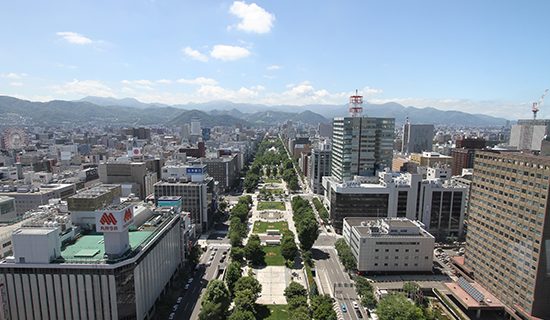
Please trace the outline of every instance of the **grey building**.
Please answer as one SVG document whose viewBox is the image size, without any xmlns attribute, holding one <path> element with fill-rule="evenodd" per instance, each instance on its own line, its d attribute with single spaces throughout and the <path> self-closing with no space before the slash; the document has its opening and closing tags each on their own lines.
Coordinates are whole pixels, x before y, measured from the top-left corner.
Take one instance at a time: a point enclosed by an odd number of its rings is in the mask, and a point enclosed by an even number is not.
<svg viewBox="0 0 550 320">
<path fill-rule="evenodd" d="M 37 208 L 41 205 L 48 204 L 50 199 L 64 199 L 76 193 L 76 184 L 44 184 L 39 186 L 24 185 L 16 186 L 0 186 L 0 196 L 6 196 L 14 198 L 16 207 L 17 216 L 20 217 L 26 212 Z"/>
<path fill-rule="evenodd" d="M 544 138 L 550 131 L 550 119 L 538 119 L 536 120 L 530 119 L 528 120 L 518 120 L 517 124 L 512 126 L 509 145 L 519 150 L 534 150 L 538 151 L 541 150 L 541 143 Z"/>
<path fill-rule="evenodd" d="M 331 164 L 331 175 L 339 181 L 349 180 L 356 176 L 374 176 L 376 171 L 387 167 L 391 167 L 393 152 L 393 143 L 395 122 L 394 118 L 351 117 L 333 118 L 333 132 Z"/>
<path fill-rule="evenodd" d="M 214 179 L 208 176 L 204 181 L 198 182 L 188 181 L 184 182 L 180 181 L 162 181 L 155 184 L 154 189 L 155 199 L 166 196 L 177 196 L 181 197 L 183 210 L 191 214 L 191 223 L 196 224 L 199 233 L 208 229 L 212 223 L 212 216 L 216 206 L 215 197 L 216 199 Z"/>
<path fill-rule="evenodd" d="M 238 180 L 240 176 L 240 170 L 239 159 L 238 154 L 234 154 L 227 156 L 222 156 L 218 158 L 203 158 L 190 162 L 196 164 L 205 164 L 209 176 L 213 178 L 218 182 L 218 187 L 220 191 L 229 191 L 234 185 Z"/>
<path fill-rule="evenodd" d="M 15 204 L 15 199 L 11 197 L 1 196 L 0 197 L 0 222 L 2 223 L 6 222 L 10 222 L 16 219 L 17 217 L 16 209 Z"/>
<path fill-rule="evenodd" d="M 331 155 L 331 145 L 327 143 L 321 143 L 314 147 L 311 151 L 311 155 L 309 156 L 308 167 L 308 172 L 307 176 L 309 180 L 311 190 L 317 194 L 323 194 L 322 181 L 322 177 L 330 175 Z"/>
<path fill-rule="evenodd" d="M 434 124 L 415 124 L 405 123 L 403 127 L 402 147 L 401 151 L 408 154 L 411 153 L 420 153 L 424 151 L 432 151 L 434 134 Z"/>
</svg>

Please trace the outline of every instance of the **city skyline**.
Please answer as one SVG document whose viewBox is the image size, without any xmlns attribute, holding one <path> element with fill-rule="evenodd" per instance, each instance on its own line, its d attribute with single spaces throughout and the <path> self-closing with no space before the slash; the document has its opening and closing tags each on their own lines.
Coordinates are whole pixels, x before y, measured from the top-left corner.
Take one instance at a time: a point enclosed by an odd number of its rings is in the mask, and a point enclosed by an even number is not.
<svg viewBox="0 0 550 320">
<path fill-rule="evenodd" d="M 531 117 L 530 106 L 550 84 L 549 63 L 545 58 L 550 52 L 550 45 L 543 41 L 545 15 L 550 4 L 543 2 L 487 4 L 470 1 L 458 3 L 440 3 L 435 1 L 380 3 L 368 2 L 326 3 L 319 7 L 313 2 L 223 1 L 219 3 L 159 1 L 43 4 L 31 2 L 6 3 L 0 15 L 4 45 L 0 53 L 0 94 L 41 101 L 56 99 L 74 100 L 88 95 L 120 98 L 133 97 L 141 101 L 174 104 L 220 100 L 271 105 L 344 104 L 356 87 L 370 103 L 396 102 L 407 106 L 426 107 L 486 114 L 510 119 Z M 550 115 L 543 105 L 538 118 Z M 36 9 L 29 12 L 29 4 Z"/>
</svg>

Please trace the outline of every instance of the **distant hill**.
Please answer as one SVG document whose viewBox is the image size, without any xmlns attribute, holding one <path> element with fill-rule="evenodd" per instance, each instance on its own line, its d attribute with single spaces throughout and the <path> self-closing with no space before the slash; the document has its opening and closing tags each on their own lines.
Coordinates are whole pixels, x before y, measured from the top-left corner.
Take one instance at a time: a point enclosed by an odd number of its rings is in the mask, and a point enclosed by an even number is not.
<svg viewBox="0 0 550 320">
<path fill-rule="evenodd" d="M 88 96 L 76 101 L 83 101 L 92 103 L 97 105 L 104 106 L 119 106 L 143 109 L 153 107 L 169 107 L 169 105 L 158 103 L 144 103 L 134 98 L 127 98 L 119 99 L 107 97 L 102 97 Z"/>
<path fill-rule="evenodd" d="M 10 113 L 19 115 L 31 119 L 38 124 L 57 124 L 65 122 L 78 122 L 83 123 L 96 122 L 108 124 L 146 125 L 163 124 L 180 114 L 182 110 L 170 107 L 139 109 L 129 107 L 113 106 L 100 106 L 89 102 L 81 101 L 71 101 L 55 100 L 47 102 L 33 102 L 6 96 L 0 96 L 0 114 L 5 113 Z"/>
<path fill-rule="evenodd" d="M 233 103 L 226 101 L 215 101 L 204 103 L 193 103 L 170 106 L 158 103 L 143 103 L 133 98 L 119 99 L 109 98 L 89 97 L 76 101 L 55 100 L 48 102 L 33 102 L 6 96 L 0 96 L 0 113 L 8 113 L 29 118 L 38 123 L 57 123 L 65 121 L 100 121 L 106 124 L 112 123 L 141 125 L 148 124 L 167 124 L 178 125 L 189 122 L 192 117 L 199 118 L 203 126 L 232 125 L 239 123 L 246 125 L 268 125 L 279 124 L 289 120 L 311 124 L 330 123 L 332 118 L 338 116 L 348 116 L 347 105 L 318 105 L 296 106 L 281 105 L 271 106 L 256 104 Z M 507 119 L 478 114 L 471 114 L 459 111 L 446 111 L 430 108 L 405 107 L 397 103 L 387 103 L 383 104 L 364 104 L 364 115 L 378 117 L 394 117 L 398 125 L 404 123 L 407 116 L 412 123 L 424 123 L 442 125 L 482 127 L 487 126 L 503 126 Z"/>
<path fill-rule="evenodd" d="M 180 126 L 191 121 L 191 119 L 195 118 L 199 119 L 202 127 L 225 126 L 232 126 L 238 124 L 249 125 L 248 121 L 233 116 L 228 114 L 222 114 L 214 115 L 202 111 L 196 110 L 181 111 L 180 109 L 178 116 L 174 117 L 174 118 L 167 122 L 167 124 L 172 125 L 176 125 Z"/>
</svg>

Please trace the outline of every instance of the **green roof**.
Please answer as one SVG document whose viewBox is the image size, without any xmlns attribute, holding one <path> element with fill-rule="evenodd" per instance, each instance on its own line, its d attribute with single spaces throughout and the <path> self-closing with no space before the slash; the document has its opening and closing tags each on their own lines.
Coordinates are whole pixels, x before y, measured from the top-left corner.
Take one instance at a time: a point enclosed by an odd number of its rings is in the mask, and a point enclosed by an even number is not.
<svg viewBox="0 0 550 320">
<path fill-rule="evenodd" d="M 103 234 L 91 234 L 87 235 L 83 235 L 73 244 L 69 245 L 62 250 L 61 255 L 65 262 L 69 262 L 72 260 L 78 261 L 85 260 L 99 260 L 103 259 L 104 253 L 104 241 Z M 154 232 L 152 231 L 135 231 L 133 232 L 129 232 L 129 241 L 132 250 L 144 243 Z"/>
</svg>

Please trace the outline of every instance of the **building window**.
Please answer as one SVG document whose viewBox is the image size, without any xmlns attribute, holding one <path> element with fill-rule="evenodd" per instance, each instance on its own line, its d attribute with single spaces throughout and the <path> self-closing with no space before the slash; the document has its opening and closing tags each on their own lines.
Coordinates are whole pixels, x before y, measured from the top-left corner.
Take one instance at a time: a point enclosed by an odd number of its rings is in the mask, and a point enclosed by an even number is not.
<svg viewBox="0 0 550 320">
<path fill-rule="evenodd" d="M 395 252 L 399 252 L 399 249 L 395 249 Z"/>
<path fill-rule="evenodd" d="M 374 266 L 378 266 L 378 263 L 375 263 Z"/>
<path fill-rule="evenodd" d="M 384 263 L 384 266 L 388 266 L 388 263 Z"/>
<path fill-rule="evenodd" d="M 375 252 L 379 252 L 379 249 L 375 249 Z"/>
</svg>

